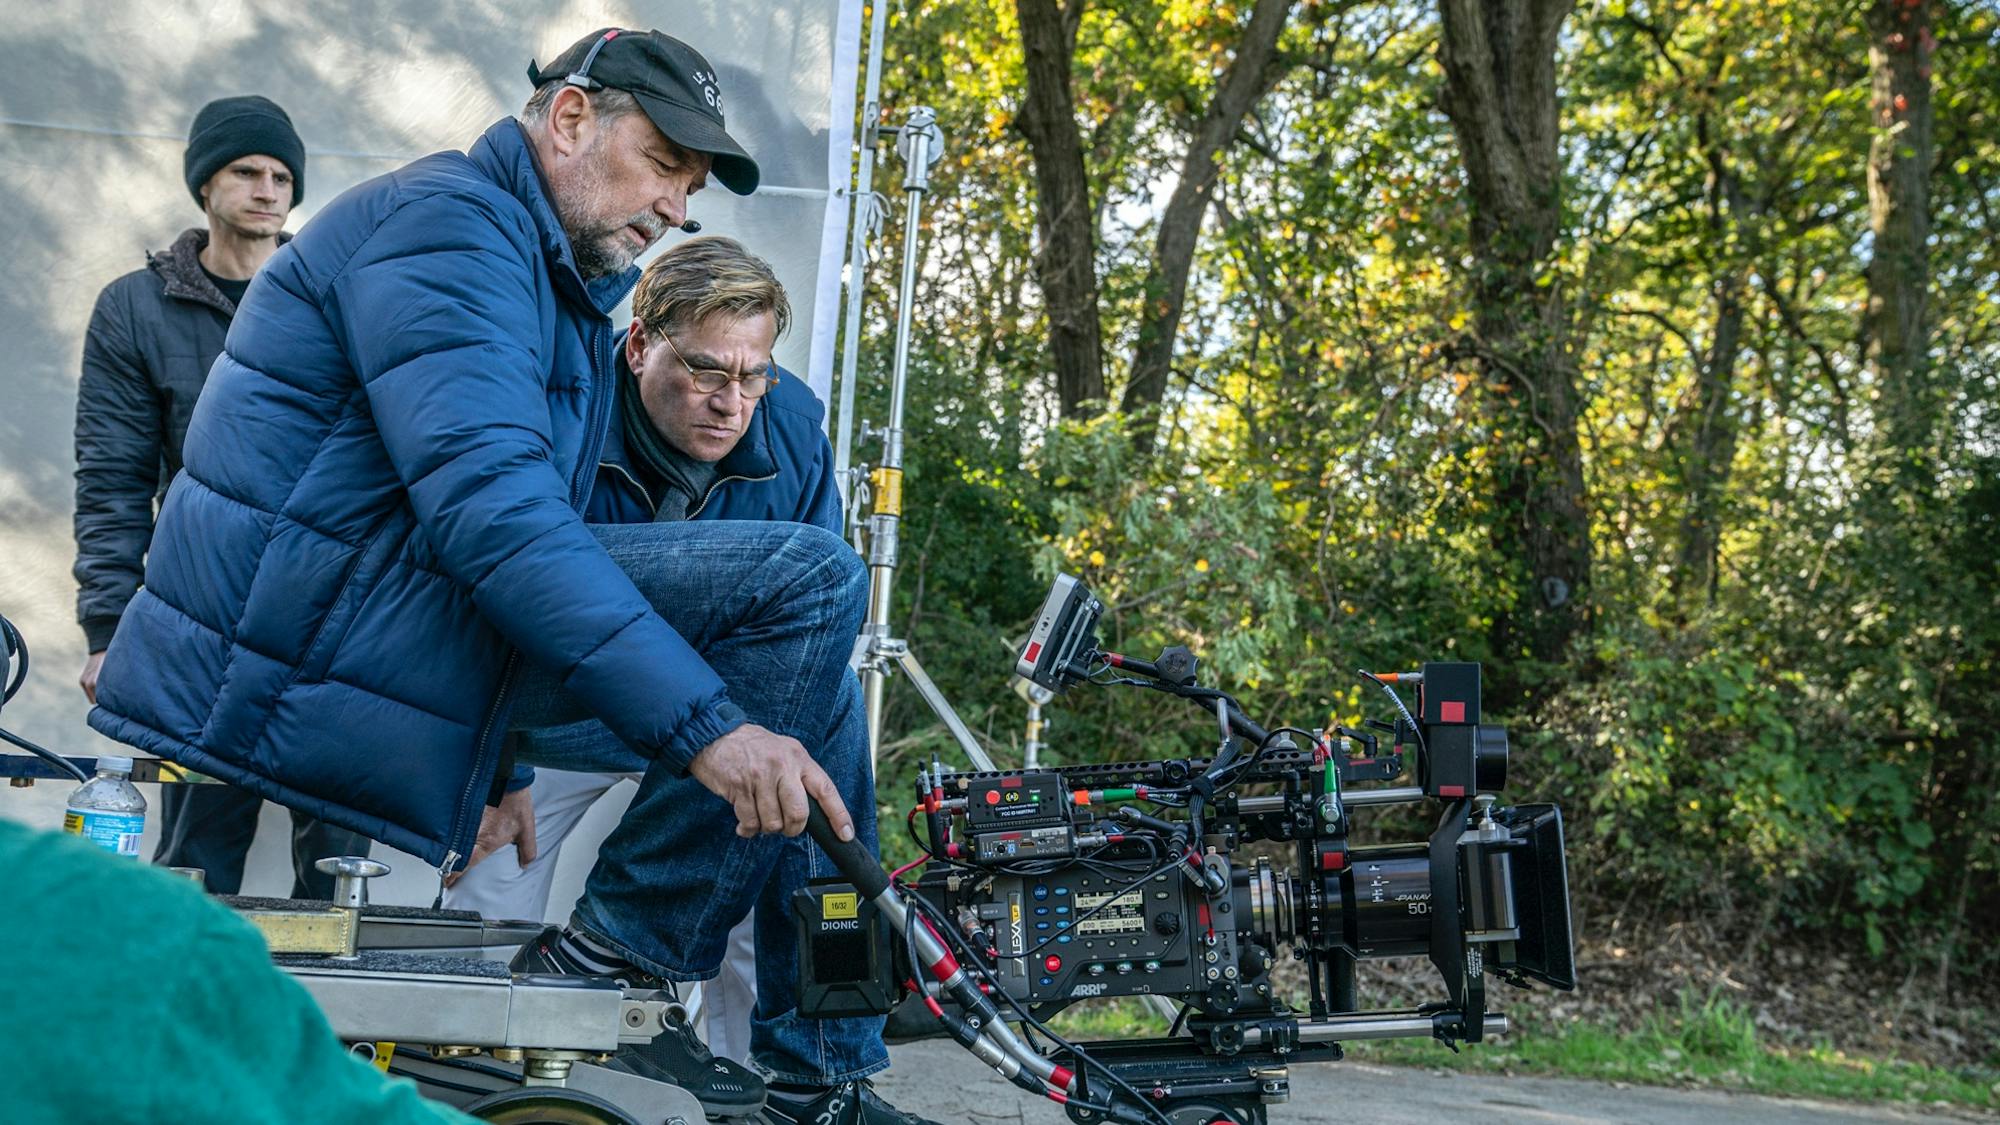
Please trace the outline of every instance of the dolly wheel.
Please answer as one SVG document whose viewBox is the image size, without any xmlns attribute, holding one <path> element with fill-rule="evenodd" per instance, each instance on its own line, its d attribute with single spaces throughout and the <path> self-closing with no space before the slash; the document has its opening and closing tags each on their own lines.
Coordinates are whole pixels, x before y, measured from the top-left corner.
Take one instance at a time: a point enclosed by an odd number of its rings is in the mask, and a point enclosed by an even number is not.
<svg viewBox="0 0 2000 1125">
<path fill-rule="evenodd" d="M 488 1095 L 464 1106 L 463 1111 L 473 1117 L 500 1125 L 640 1125 L 637 1121 L 608 1102 L 588 1094 L 555 1087 L 523 1087 Z"/>
</svg>

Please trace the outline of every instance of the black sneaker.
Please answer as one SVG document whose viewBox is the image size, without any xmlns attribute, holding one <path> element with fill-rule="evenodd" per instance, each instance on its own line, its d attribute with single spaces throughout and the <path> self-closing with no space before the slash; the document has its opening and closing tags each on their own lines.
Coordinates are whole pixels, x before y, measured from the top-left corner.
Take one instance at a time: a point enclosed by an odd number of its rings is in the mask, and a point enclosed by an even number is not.
<svg viewBox="0 0 2000 1125">
<path fill-rule="evenodd" d="M 934 1121 L 895 1109 L 873 1091 L 872 1083 L 862 1080 L 845 1082 L 810 1094 L 794 1094 L 774 1089 L 770 1091 L 765 1110 L 765 1119 L 772 1125 L 941 1125 Z"/>
<path fill-rule="evenodd" d="M 518 950 L 510 961 L 509 968 L 513 973 L 587 977 L 612 980 L 629 989 L 675 991 L 673 983 L 632 966 L 609 973 L 597 973 L 577 963 L 562 951 L 559 945 L 562 930 L 561 926 L 549 925 Z"/>
<path fill-rule="evenodd" d="M 734 1061 L 715 1057 L 681 1015 L 676 1003 L 666 1017 L 664 1030 L 648 1043 L 622 1045 L 607 1068 L 680 1087 L 695 1098 L 709 1117 L 734 1118 L 750 1116 L 765 1104 L 765 1086 L 757 1075 Z M 562 953 L 557 944 L 562 928 L 551 925 L 519 949 L 510 962 L 512 972 L 569 976 L 593 976 L 615 980 L 628 989 L 664 991 L 678 997 L 673 983 L 634 968 L 607 975 L 587 972 Z"/>
</svg>

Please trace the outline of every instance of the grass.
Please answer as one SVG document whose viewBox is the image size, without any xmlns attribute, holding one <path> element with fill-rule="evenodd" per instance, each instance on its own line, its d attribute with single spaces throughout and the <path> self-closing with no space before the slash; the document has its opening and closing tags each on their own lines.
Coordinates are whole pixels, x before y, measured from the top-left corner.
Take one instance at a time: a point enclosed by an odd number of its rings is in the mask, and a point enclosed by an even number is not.
<svg viewBox="0 0 2000 1125">
<path fill-rule="evenodd" d="M 1985 1067 L 1948 1069 L 1916 1063 L 1860 1057 L 1826 1046 L 1796 1047 L 1765 1041 L 1748 1010 L 1725 999 L 1700 999 L 1685 993 L 1634 1030 L 1530 1020 L 1500 1042 L 1462 1047 L 1457 1055 L 1435 1042 L 1416 1040 L 1367 1041 L 1346 1045 L 1353 1061 L 1471 1071 L 1547 1075 L 1637 1084 L 1715 1087 L 1785 1097 L 1948 1105 L 2000 1111 L 2000 1054 Z M 1077 1005 L 1059 1015 L 1053 1025 L 1058 1032 L 1073 1039 L 1121 1039 L 1164 1034 L 1167 1025 L 1136 1000 Z"/>
<path fill-rule="evenodd" d="M 1676 1004 L 1665 1006 L 1634 1030 L 1587 1024 L 1553 1025 L 1532 1020 L 1498 1043 L 1465 1047 L 1455 1056 L 1437 1044 L 1420 1041 L 1380 1041 L 1351 1045 L 1348 1057 L 1361 1061 L 1467 1070 L 1541 1074 L 1638 1084 L 1710 1086 L 1780 1096 L 1845 1100 L 1948 1104 L 1989 1110 L 2000 1109 L 2000 1057 L 1987 1067 L 1953 1070 L 1918 1063 L 1858 1057 L 1825 1045 L 1802 1047 L 1766 1042 L 1747 1009 L 1723 999 L 1698 1000 L 1684 992 Z"/>
</svg>

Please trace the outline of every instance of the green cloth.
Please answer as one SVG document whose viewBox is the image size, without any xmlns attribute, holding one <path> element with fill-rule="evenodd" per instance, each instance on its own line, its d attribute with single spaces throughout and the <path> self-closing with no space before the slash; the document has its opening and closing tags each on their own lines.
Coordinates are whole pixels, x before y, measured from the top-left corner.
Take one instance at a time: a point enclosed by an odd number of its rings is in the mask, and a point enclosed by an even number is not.
<svg viewBox="0 0 2000 1125">
<path fill-rule="evenodd" d="M 304 988 L 274 967 L 258 932 L 187 879 L 114 855 L 74 837 L 0 820 L 0 902 L 6 903 L 8 971 L 0 992 L 0 1042 L 7 1045 L 8 1075 L 0 1115 L 9 1125 L 56 1123 L 368 1122 L 377 1125 L 472 1125 L 474 1118 L 419 1096 L 413 1083 L 389 1078 L 345 1050 Z"/>
<path fill-rule="evenodd" d="M 620 375 L 619 395 L 622 438 L 643 489 L 655 503 L 655 522 L 678 522 L 703 498 L 718 476 L 718 463 L 698 461 L 661 438 L 644 407 L 636 377 L 621 352 L 617 364 Z"/>
</svg>

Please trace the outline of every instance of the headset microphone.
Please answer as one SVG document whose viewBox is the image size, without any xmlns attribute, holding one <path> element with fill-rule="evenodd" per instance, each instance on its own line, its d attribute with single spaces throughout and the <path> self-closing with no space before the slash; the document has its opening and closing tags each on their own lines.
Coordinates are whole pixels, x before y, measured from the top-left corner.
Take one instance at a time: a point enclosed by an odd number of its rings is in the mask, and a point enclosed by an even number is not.
<svg viewBox="0 0 2000 1125">
<path fill-rule="evenodd" d="M 683 232 L 690 235 L 697 234 L 702 230 L 702 223 L 692 219 L 688 219 L 678 228 Z"/>
</svg>

